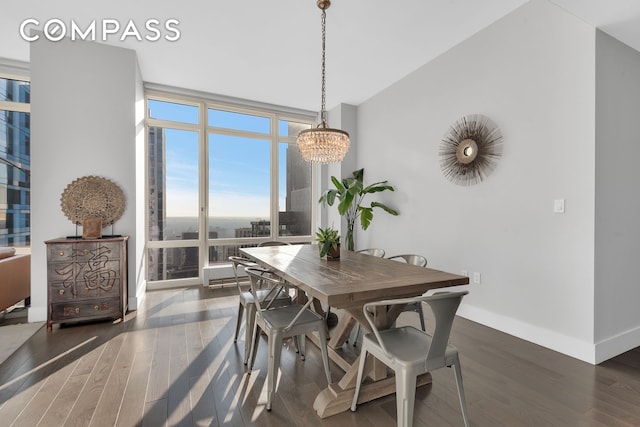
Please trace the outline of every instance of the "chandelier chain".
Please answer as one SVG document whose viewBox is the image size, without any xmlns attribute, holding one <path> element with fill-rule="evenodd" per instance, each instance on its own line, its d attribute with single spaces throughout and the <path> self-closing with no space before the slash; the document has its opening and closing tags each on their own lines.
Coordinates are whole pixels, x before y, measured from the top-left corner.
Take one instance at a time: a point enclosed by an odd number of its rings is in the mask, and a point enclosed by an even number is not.
<svg viewBox="0 0 640 427">
<path fill-rule="evenodd" d="M 321 100 L 321 126 L 326 128 L 326 78 L 325 55 L 325 50 L 326 28 L 326 10 L 322 9 L 321 21 L 322 33 L 322 54 L 321 77 L 321 91 L 322 95 Z"/>
<path fill-rule="evenodd" d="M 317 5 L 322 10 L 321 19 L 322 39 L 321 98 L 320 122 L 316 128 L 310 128 L 300 131 L 296 140 L 298 148 L 304 161 L 322 164 L 341 162 L 348 150 L 350 143 L 349 134 L 343 130 L 328 128 L 326 121 L 326 68 L 325 64 L 326 48 L 326 9 L 331 5 L 331 0 L 318 0 Z"/>
</svg>

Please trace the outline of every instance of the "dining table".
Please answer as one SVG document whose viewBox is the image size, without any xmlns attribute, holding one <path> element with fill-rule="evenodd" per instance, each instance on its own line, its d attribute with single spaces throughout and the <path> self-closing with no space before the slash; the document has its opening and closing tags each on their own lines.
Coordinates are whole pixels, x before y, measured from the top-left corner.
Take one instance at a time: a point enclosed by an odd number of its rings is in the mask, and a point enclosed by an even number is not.
<svg viewBox="0 0 640 427">
<path fill-rule="evenodd" d="M 359 361 L 359 356 L 350 361 L 341 350 L 357 321 L 368 332 L 370 327 L 363 314 L 363 305 L 368 302 L 417 296 L 434 289 L 470 284 L 468 277 L 430 268 L 421 267 L 347 250 L 341 250 L 339 259 L 320 258 L 318 244 L 295 244 L 293 245 L 241 248 L 240 252 L 261 266 L 270 270 L 314 300 L 314 309 L 323 315 L 327 308 L 342 311 L 337 325 L 331 332 L 328 345 L 330 359 L 343 370 L 344 374 L 340 380 L 329 385 L 319 393 L 314 402 L 314 410 L 322 418 L 344 412 L 350 408 L 354 393 Z M 369 355 L 365 365 L 366 382 L 362 385 L 358 404 L 395 393 L 395 379 L 384 364 Z M 374 321 L 379 329 L 391 328 L 403 310 L 404 305 L 379 306 L 374 314 Z M 432 376 L 428 373 L 418 377 L 417 387 L 431 382 Z M 317 344 L 319 339 L 317 335 L 311 334 L 307 337 Z"/>
</svg>

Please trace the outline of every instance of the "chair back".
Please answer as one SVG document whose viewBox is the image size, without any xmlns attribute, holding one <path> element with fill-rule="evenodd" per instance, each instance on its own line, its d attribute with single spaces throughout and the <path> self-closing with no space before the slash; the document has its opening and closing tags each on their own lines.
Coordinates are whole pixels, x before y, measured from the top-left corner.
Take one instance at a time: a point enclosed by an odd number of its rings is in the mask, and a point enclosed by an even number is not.
<svg viewBox="0 0 640 427">
<path fill-rule="evenodd" d="M 379 257 L 383 257 L 385 256 L 385 252 L 383 249 L 379 248 L 367 248 L 369 249 L 364 249 L 356 251 L 356 252 L 368 255 Z"/>
<path fill-rule="evenodd" d="M 257 310 L 260 311 L 270 308 L 277 295 L 281 291 L 285 283 L 271 272 L 262 268 L 253 266 L 255 267 L 245 267 L 245 271 L 249 277 L 251 290 Z M 265 287 L 271 290 L 265 295 L 261 295 L 262 299 L 259 298 L 258 290 L 265 288 Z"/>
<path fill-rule="evenodd" d="M 464 295 L 468 294 L 468 290 L 458 292 L 440 292 L 432 295 L 388 300 L 378 301 L 365 304 L 363 308 L 363 312 L 380 346 L 390 359 L 391 354 L 386 347 L 378 328 L 375 324 L 373 314 L 370 308 L 377 306 L 384 306 L 402 304 L 407 304 L 417 302 L 426 302 L 431 308 L 435 317 L 435 330 L 432 338 L 432 342 L 427 355 L 427 361 L 442 358 L 443 362 L 454 318 L 458 307 Z"/>
<path fill-rule="evenodd" d="M 266 241 L 258 244 L 258 247 L 275 246 L 281 246 L 290 245 L 290 243 L 282 241 Z"/>
<path fill-rule="evenodd" d="M 427 260 L 424 256 L 413 254 L 406 254 L 402 255 L 394 255 L 387 258 L 395 261 L 404 262 L 408 264 L 416 265 L 422 267 L 427 267 Z"/>
<path fill-rule="evenodd" d="M 239 292 L 242 292 L 239 279 L 238 269 L 241 267 L 246 268 L 251 266 L 255 266 L 255 263 L 250 260 L 249 259 L 237 256 L 229 256 L 227 260 L 231 261 L 237 287 Z"/>
<path fill-rule="evenodd" d="M 453 322 L 458 308 L 464 295 L 468 294 L 468 290 L 459 292 L 439 292 L 424 298 L 423 301 L 429 305 L 433 312 L 435 317 L 435 328 L 427 357 L 427 361 L 438 359 L 444 360 L 446 349 L 448 344 Z"/>
</svg>

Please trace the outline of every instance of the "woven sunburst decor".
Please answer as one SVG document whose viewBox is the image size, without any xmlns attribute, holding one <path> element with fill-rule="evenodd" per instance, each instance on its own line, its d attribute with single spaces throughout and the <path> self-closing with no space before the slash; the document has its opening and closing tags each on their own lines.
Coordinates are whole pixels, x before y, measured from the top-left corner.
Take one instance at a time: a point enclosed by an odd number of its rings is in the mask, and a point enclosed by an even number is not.
<svg viewBox="0 0 640 427">
<path fill-rule="evenodd" d="M 113 182 L 105 178 L 94 176 L 87 176 L 76 179 L 66 187 L 61 196 L 61 208 L 66 217 L 75 224 L 81 224 L 84 219 L 88 217 L 101 218 L 103 226 L 112 224 L 122 216 L 125 208 L 125 197 L 121 188 Z"/>
<path fill-rule="evenodd" d="M 493 172 L 502 153 L 503 138 L 499 129 L 488 117 L 478 114 L 463 117 L 455 122 L 444 136 L 440 146 L 440 166 L 446 178 L 457 185 L 471 185 L 479 183 Z"/>
</svg>

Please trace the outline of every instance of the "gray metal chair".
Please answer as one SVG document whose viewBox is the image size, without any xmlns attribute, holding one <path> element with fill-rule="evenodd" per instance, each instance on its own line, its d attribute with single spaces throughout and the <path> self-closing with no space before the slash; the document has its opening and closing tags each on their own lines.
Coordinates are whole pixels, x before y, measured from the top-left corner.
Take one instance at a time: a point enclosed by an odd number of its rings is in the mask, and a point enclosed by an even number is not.
<svg viewBox="0 0 640 427">
<path fill-rule="evenodd" d="M 351 410 L 355 412 L 362 382 L 366 359 L 369 353 L 395 371 L 397 410 L 397 426 L 412 426 L 417 376 L 444 367 L 454 367 L 460 405 L 465 426 L 470 426 L 467 412 L 459 357 L 457 349 L 448 343 L 450 334 L 456 311 L 463 297 L 468 291 L 460 292 L 442 292 L 427 296 L 380 301 L 364 304 L 363 311 L 372 331 L 364 336 L 354 397 L 352 401 Z M 425 302 L 430 306 L 435 316 L 435 330 L 433 336 L 411 326 L 381 330 L 376 327 L 371 307 L 410 303 L 412 302 Z"/>
<path fill-rule="evenodd" d="M 258 328 L 265 332 L 268 338 L 267 402 L 266 409 L 271 410 L 273 397 L 276 391 L 277 377 L 280 361 L 283 339 L 290 337 L 297 338 L 297 347 L 303 361 L 304 359 L 306 333 L 318 332 L 324 367 L 328 384 L 332 382 L 330 373 L 326 334 L 324 320 L 322 316 L 309 309 L 314 299 L 310 296 L 304 306 L 299 304 L 277 307 L 273 306 L 273 300 L 268 295 L 266 299 L 258 299 L 257 295 L 263 284 L 268 284 L 273 297 L 286 286 L 285 282 L 275 277 L 266 270 L 250 267 L 244 270 L 249 275 L 252 291 L 256 303 L 257 311 L 255 320 L 256 326 L 253 331 L 252 354 L 250 368 L 252 370 L 255 362 L 260 336 L 258 332 Z"/>
<path fill-rule="evenodd" d="M 246 258 L 235 256 L 230 256 L 229 259 L 232 263 L 233 270 L 235 277 L 239 296 L 239 300 L 236 329 L 234 339 L 235 344 L 238 337 L 242 319 L 243 312 L 245 312 L 245 345 L 243 363 L 247 365 L 250 353 L 256 314 L 256 307 L 254 295 L 248 290 L 243 289 L 240 284 L 239 271 L 240 268 L 257 267 L 257 264 Z M 291 297 L 284 291 L 278 293 L 274 302 L 275 306 L 287 305 L 291 304 Z M 269 293 L 270 289 L 259 289 L 258 294 L 259 298 L 264 299 Z"/>
<path fill-rule="evenodd" d="M 369 249 L 364 249 L 356 251 L 356 252 L 368 255 L 379 257 L 385 257 L 385 251 L 380 248 L 367 248 Z M 358 322 L 355 329 L 353 341 L 354 348 L 357 344 L 359 336 L 361 331 L 361 327 Z"/>
<path fill-rule="evenodd" d="M 396 255 L 388 257 L 389 259 L 402 262 L 406 262 L 408 264 L 416 265 L 422 267 L 427 267 L 427 260 L 424 256 L 412 254 L 405 254 L 403 255 Z"/>
<path fill-rule="evenodd" d="M 378 257 L 384 257 L 386 252 L 382 249 L 378 248 L 367 248 L 369 249 L 364 249 L 356 251 L 356 252 Z"/>
<path fill-rule="evenodd" d="M 388 257 L 388 259 L 406 263 L 423 267 L 427 267 L 427 260 L 424 256 L 412 254 L 406 254 L 402 255 L 397 255 Z M 415 303 L 407 304 L 403 310 L 403 312 L 416 312 L 419 317 L 421 328 L 424 332 L 425 328 L 425 324 L 422 306 L 422 304 L 418 302 Z"/>
</svg>

